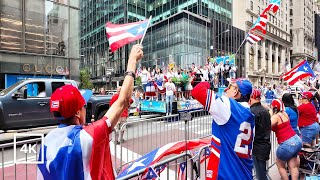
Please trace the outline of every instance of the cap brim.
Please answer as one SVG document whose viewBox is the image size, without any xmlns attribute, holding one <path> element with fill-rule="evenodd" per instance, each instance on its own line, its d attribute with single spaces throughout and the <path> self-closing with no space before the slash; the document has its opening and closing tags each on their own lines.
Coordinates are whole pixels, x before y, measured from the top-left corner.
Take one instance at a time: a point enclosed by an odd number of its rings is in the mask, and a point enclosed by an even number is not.
<svg viewBox="0 0 320 180">
<path fill-rule="evenodd" d="M 91 98 L 93 94 L 92 90 L 84 89 L 82 90 L 80 90 L 80 92 L 83 97 L 85 101 L 86 104 L 90 98 Z"/>
</svg>

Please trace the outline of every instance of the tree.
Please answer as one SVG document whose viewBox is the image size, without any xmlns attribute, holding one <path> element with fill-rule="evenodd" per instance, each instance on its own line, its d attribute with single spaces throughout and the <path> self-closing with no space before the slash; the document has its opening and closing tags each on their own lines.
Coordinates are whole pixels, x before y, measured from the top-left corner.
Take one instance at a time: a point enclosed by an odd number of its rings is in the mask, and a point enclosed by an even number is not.
<svg viewBox="0 0 320 180">
<path fill-rule="evenodd" d="M 85 69 L 81 69 L 80 72 L 80 89 L 92 89 L 93 87 L 93 85 L 91 81 L 90 82 L 90 77 L 89 68 L 83 68 Z"/>
</svg>

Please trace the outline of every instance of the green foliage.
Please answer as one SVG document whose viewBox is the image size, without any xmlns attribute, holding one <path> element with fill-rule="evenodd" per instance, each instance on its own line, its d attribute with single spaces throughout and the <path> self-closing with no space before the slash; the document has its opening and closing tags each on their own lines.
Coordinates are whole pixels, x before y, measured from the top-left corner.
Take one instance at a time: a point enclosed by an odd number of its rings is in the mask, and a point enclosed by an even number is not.
<svg viewBox="0 0 320 180">
<path fill-rule="evenodd" d="M 172 77 L 172 82 L 177 86 L 181 85 L 181 79 L 176 77 Z"/>
<path fill-rule="evenodd" d="M 181 82 L 183 86 L 184 85 L 187 84 L 188 80 L 188 75 L 183 73 L 181 78 Z"/>
<path fill-rule="evenodd" d="M 142 85 L 141 78 L 139 75 L 137 78 L 136 76 L 135 82 L 135 86 L 141 86 Z"/>
<path fill-rule="evenodd" d="M 85 69 L 81 69 L 80 72 L 80 87 L 78 88 L 83 89 L 92 89 L 93 87 L 93 85 L 91 81 L 90 80 L 90 75 L 89 68 L 83 68 Z"/>
</svg>

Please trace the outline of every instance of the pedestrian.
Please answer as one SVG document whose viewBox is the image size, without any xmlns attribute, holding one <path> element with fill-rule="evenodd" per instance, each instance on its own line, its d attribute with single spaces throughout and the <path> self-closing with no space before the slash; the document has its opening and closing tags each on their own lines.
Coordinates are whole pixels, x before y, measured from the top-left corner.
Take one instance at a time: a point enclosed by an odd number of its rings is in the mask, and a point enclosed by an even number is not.
<svg viewBox="0 0 320 180">
<path fill-rule="evenodd" d="M 115 138 L 117 144 L 120 144 L 120 142 L 124 142 L 124 138 L 123 137 L 125 130 L 126 127 L 123 127 L 122 132 L 120 132 L 121 130 L 122 125 L 125 124 L 129 115 L 129 108 L 133 101 L 134 100 L 130 99 L 130 103 L 129 103 L 128 107 L 126 107 L 123 111 L 117 124 L 115 129 L 116 133 Z M 117 93 L 113 95 L 110 101 L 110 106 L 116 102 L 119 97 L 120 91 L 121 91 L 121 87 L 120 85 L 117 89 Z"/>
<path fill-rule="evenodd" d="M 277 156 L 276 162 L 277 168 L 278 166 L 279 173 L 282 179 L 287 180 L 289 179 L 286 167 L 286 163 L 288 165 L 291 177 L 293 180 L 297 180 L 299 175 L 298 164 L 299 164 L 298 159 L 298 154 L 302 147 L 302 141 L 292 128 L 290 124 L 290 121 L 285 109 L 283 102 L 278 99 L 276 99 L 271 102 L 270 116 L 271 114 L 271 123 L 272 131 L 274 131 L 276 135 L 279 146 L 276 151 L 276 158 Z"/>
<path fill-rule="evenodd" d="M 256 173 L 256 178 L 259 180 L 268 180 L 266 164 L 270 154 L 271 148 L 270 134 L 271 132 L 271 122 L 270 115 L 268 111 L 261 103 L 261 93 L 258 89 L 254 89 L 250 97 L 250 102 L 249 100 L 250 108 L 251 112 L 255 115 L 255 134 L 254 138 L 252 155 L 253 159 L 254 166 Z"/>
<path fill-rule="evenodd" d="M 275 97 L 275 94 L 273 90 L 271 90 L 271 86 L 269 86 L 268 89 L 265 94 L 266 102 L 268 104 L 270 104 Z"/>
<path fill-rule="evenodd" d="M 205 110 L 209 111 L 209 112 L 213 118 L 212 125 L 212 133 L 211 152 L 206 173 L 206 179 L 252 179 L 252 160 L 251 156 L 252 152 L 252 146 L 254 123 L 254 115 L 250 112 L 250 108 L 248 103 L 252 89 L 252 85 L 250 81 L 243 79 L 239 79 L 230 82 L 228 87 L 225 90 L 225 95 L 220 97 L 216 95 L 214 91 L 210 89 L 210 84 L 207 82 L 200 82 L 192 91 L 192 96 L 202 104 Z"/>
<path fill-rule="evenodd" d="M 51 130 L 46 136 L 44 140 L 44 149 L 40 149 L 39 161 L 43 160 L 45 162 L 38 165 L 37 179 L 55 179 L 59 180 L 68 179 L 74 179 L 78 180 L 85 179 L 105 179 L 110 180 L 115 179 L 113 171 L 110 151 L 109 140 L 110 134 L 117 123 L 123 111 L 128 105 L 132 95 L 133 86 L 137 61 L 143 56 L 142 45 L 134 45 L 129 56 L 128 64 L 122 88 L 118 99 L 109 109 L 106 113 L 103 118 L 87 126 L 83 126 L 85 122 L 86 112 L 86 102 L 92 94 L 91 91 L 84 93 L 85 98 L 83 98 L 79 90 L 75 87 L 71 85 L 66 85 L 57 89 L 52 95 L 50 101 L 50 110 L 60 125 L 55 129 Z M 41 159 L 41 152 L 44 153 L 44 159 Z"/>
<path fill-rule="evenodd" d="M 166 93 L 166 103 L 167 115 L 171 115 L 172 113 L 172 108 L 174 93 L 176 92 L 176 88 L 174 83 L 172 81 L 172 77 L 171 77 L 167 80 L 169 81 L 165 83 Z M 170 110 L 169 108 L 170 105 Z"/>
<path fill-rule="evenodd" d="M 298 110 L 299 116 L 298 121 L 298 125 L 301 133 L 303 145 L 312 146 L 317 134 L 319 133 L 319 124 L 317 123 L 318 117 L 317 119 L 317 114 L 315 106 L 311 103 L 311 99 L 313 98 L 313 94 L 309 91 L 305 91 L 307 92 L 302 92 L 298 97 L 299 103 Z"/>
<path fill-rule="evenodd" d="M 282 100 L 284 104 L 286 113 L 287 113 L 290 121 L 291 126 L 298 136 L 300 136 L 300 132 L 298 126 L 298 111 L 297 106 L 296 106 L 293 98 L 291 94 L 290 93 L 286 93 L 282 95 Z"/>
</svg>

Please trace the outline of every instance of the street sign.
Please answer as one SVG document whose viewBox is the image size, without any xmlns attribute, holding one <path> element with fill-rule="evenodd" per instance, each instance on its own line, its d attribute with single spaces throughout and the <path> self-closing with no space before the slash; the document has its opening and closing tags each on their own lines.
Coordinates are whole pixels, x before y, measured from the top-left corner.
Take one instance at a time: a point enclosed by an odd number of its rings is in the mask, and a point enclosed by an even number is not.
<svg viewBox="0 0 320 180">
<path fill-rule="evenodd" d="M 106 67 L 105 70 L 110 72 L 114 72 L 115 69 L 112 67 Z"/>
</svg>

